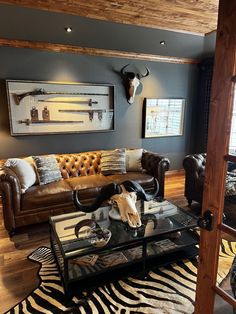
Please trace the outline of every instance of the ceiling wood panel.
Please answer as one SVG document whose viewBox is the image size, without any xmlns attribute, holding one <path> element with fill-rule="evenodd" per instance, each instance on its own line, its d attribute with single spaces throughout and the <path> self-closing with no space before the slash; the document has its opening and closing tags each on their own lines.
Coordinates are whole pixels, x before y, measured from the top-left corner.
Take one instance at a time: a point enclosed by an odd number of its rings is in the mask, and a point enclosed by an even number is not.
<svg viewBox="0 0 236 314">
<path fill-rule="evenodd" d="M 217 29 L 217 22 L 218 0 L 131 0 L 111 0 L 107 1 L 101 0 L 49 0 L 0 0 L 0 3 L 10 4 L 51 11 L 67 13 L 85 17 L 122 23 L 176 31 L 199 34 L 205 34 Z"/>
</svg>

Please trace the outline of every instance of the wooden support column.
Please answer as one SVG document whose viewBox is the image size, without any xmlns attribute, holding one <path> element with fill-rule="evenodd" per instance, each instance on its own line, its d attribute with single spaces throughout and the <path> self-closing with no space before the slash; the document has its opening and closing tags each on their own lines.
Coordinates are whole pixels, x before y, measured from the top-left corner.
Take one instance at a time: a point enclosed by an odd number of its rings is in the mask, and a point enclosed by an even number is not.
<svg viewBox="0 0 236 314">
<path fill-rule="evenodd" d="M 214 227 L 213 231 L 201 230 L 200 251 L 195 312 L 195 314 L 201 314 L 205 313 L 209 314 L 213 313 L 215 292 L 214 291 L 216 280 L 218 265 L 219 248 L 221 233 L 220 228 L 224 203 L 225 176 L 226 174 L 226 162 L 223 157 L 228 153 L 233 100 L 233 86 L 232 78 L 236 73 L 236 0 L 230 1 L 220 0 L 218 26 L 216 48 L 210 108 L 206 171 L 203 202 L 203 213 L 209 209 L 213 212 L 214 218 Z"/>
</svg>

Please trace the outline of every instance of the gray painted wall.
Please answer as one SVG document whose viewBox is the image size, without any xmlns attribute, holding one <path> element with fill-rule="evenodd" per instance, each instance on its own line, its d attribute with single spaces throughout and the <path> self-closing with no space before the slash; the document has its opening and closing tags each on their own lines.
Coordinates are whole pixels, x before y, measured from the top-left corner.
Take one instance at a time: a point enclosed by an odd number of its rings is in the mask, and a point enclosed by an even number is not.
<svg viewBox="0 0 236 314">
<path fill-rule="evenodd" d="M 156 152 L 160 152 L 169 157 L 171 161 L 172 169 L 182 168 L 182 160 L 185 154 L 191 151 L 192 113 L 196 97 L 197 75 L 197 66 L 138 61 L 134 65 L 144 71 L 146 66 L 150 67 L 151 75 L 143 80 L 144 85 L 142 95 L 136 98 L 135 104 L 129 105 L 126 100 L 124 90 L 120 76 L 113 70 L 119 70 L 125 63 L 133 61 L 123 59 L 87 56 L 37 51 L 27 49 L 5 48 L 1 47 L 0 52 L 0 79 L 15 79 L 61 81 L 105 83 L 110 83 L 115 85 L 116 132 L 100 133 L 57 135 L 29 136 L 11 137 L 9 131 L 7 104 L 4 82 L 1 83 L 0 113 L 0 158 L 49 153 L 55 153 L 78 152 L 88 150 L 104 149 L 118 147 L 142 147 Z M 184 135 L 179 137 L 168 137 L 152 139 L 141 139 L 142 113 L 143 97 L 182 97 L 187 99 L 184 129 Z"/>
<path fill-rule="evenodd" d="M 115 58 L 87 56 L 23 49 L 0 47 L 0 77 L 2 81 L 0 87 L 0 158 L 50 153 L 63 153 L 119 147 L 140 147 L 165 154 L 171 161 L 171 169 L 177 169 L 182 168 L 182 161 L 185 155 L 193 151 L 197 111 L 197 90 L 198 70 L 196 65 L 186 65 L 155 62 L 137 61 Z M 53 135 L 11 137 L 9 133 L 9 123 L 4 79 L 14 79 L 95 83 L 109 83 L 115 85 L 116 130 L 114 132 L 100 133 Z M 135 26 L 95 20 L 65 14 L 55 13 L 0 4 L 0 37 L 70 44 L 88 47 L 103 48 L 180 57 L 200 57 L 206 55 L 213 54 L 214 48 L 215 34 L 205 37 Z M 151 139 L 142 139 L 142 109 L 144 97 L 157 98 L 179 97 L 187 99 L 184 123 L 184 135 L 177 137 L 167 137 Z M 142 95 L 136 97 L 135 104 L 129 105 L 126 100 L 124 88 L 120 78 L 114 70 L 119 71 L 126 63 L 131 63 L 133 67 L 145 72 L 145 66 L 149 67 L 151 75 L 143 80 L 144 85 Z M 72 26 L 73 32 L 69 34 L 65 33 L 64 27 L 68 25 Z M 167 43 L 164 47 L 159 44 L 162 39 Z"/>
</svg>

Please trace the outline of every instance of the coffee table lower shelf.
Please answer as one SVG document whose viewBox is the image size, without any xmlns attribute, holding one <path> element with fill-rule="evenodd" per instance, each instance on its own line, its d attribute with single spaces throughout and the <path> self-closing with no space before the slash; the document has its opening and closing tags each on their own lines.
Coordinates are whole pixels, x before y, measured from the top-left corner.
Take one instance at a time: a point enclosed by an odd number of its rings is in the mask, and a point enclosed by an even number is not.
<svg viewBox="0 0 236 314">
<path fill-rule="evenodd" d="M 166 236 L 162 236 L 152 240 L 145 241 L 134 248 L 139 253 L 141 249 L 142 253 L 138 257 L 130 258 L 127 256 L 132 256 L 132 249 L 127 249 L 126 245 L 120 252 L 121 255 L 128 257 L 126 262 L 120 263 L 111 267 L 103 267 L 96 270 L 96 267 L 91 266 L 81 267 L 74 263 L 74 260 L 68 260 L 68 272 L 64 273 L 66 277 L 62 276 L 64 272 L 60 271 L 62 281 L 65 291 L 68 296 L 79 295 L 82 291 L 94 289 L 98 286 L 106 283 L 111 282 L 130 276 L 137 276 L 143 278 L 147 275 L 148 271 L 165 265 L 185 259 L 191 259 L 198 254 L 198 249 L 196 245 L 198 244 L 198 235 L 194 232 L 190 230 L 186 230 L 181 233 L 181 237 L 172 241 L 176 244 L 176 247 L 170 249 L 170 251 L 166 250 L 167 245 L 164 244 L 163 248 L 159 246 L 160 241 L 164 239 L 164 241 Z M 53 251 L 60 270 L 59 259 L 55 247 L 52 242 Z M 109 261 L 109 256 L 114 253 L 113 251 L 109 252 L 109 250 L 104 254 L 100 256 L 106 257 L 103 259 Z M 90 270 L 86 273 L 83 271 L 86 269 Z"/>
<path fill-rule="evenodd" d="M 144 279 L 147 275 L 150 270 L 154 270 L 157 268 L 168 265 L 172 263 L 187 259 L 191 260 L 198 255 L 198 249 L 195 245 L 184 249 L 180 251 L 167 254 L 163 256 L 157 256 L 147 259 L 146 262 L 145 269 L 143 269 L 143 263 L 141 260 L 131 263 L 123 265 L 117 269 L 112 268 L 107 270 L 105 273 L 95 274 L 87 278 L 80 279 L 69 284 L 68 289 L 69 295 L 78 295 L 85 291 L 90 291 L 95 289 L 96 287 L 132 276 L 140 279 Z"/>
</svg>

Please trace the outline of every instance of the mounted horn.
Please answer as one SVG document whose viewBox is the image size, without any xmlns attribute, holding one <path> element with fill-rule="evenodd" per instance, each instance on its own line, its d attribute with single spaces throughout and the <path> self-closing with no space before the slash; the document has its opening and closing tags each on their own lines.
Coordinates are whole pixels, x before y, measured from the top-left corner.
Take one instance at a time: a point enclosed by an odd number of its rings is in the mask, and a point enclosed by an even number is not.
<svg viewBox="0 0 236 314">
<path fill-rule="evenodd" d="M 127 65 L 123 66 L 121 70 L 120 71 L 120 72 L 122 75 L 126 75 L 126 72 L 124 72 L 124 69 L 129 66 L 129 64 L 125 64 Z"/>
<path fill-rule="evenodd" d="M 92 205 L 84 205 L 80 203 L 78 195 L 79 195 L 79 191 L 77 190 L 76 189 L 73 193 L 73 200 L 77 210 L 82 210 L 80 211 L 89 213 L 94 211 L 100 207 L 103 202 L 111 197 L 116 194 L 120 194 L 122 191 L 120 186 L 114 183 L 111 183 L 101 188 L 101 192 L 100 193 L 97 197 L 95 201 Z"/>
<path fill-rule="evenodd" d="M 141 186 L 141 185 L 134 181 L 124 181 L 122 184 L 128 192 L 135 192 L 140 199 L 147 201 L 149 201 L 155 198 L 156 197 L 159 190 L 159 185 L 157 179 L 154 179 L 155 186 L 154 188 L 154 192 L 151 194 L 146 193 L 142 187 Z"/>
<path fill-rule="evenodd" d="M 145 77 L 149 76 L 150 72 L 150 71 L 146 66 L 146 74 L 145 75 L 139 74 L 139 77 L 140 79 Z"/>
</svg>

